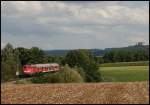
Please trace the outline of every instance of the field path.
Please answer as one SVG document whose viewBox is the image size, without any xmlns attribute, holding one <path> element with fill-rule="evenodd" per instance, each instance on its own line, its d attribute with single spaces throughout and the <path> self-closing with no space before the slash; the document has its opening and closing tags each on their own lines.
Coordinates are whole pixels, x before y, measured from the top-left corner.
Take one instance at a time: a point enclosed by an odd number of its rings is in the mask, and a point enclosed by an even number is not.
<svg viewBox="0 0 150 105">
<path fill-rule="evenodd" d="M 130 104 L 135 104 L 133 103 L 140 104 L 148 104 L 149 102 L 149 82 L 132 82 L 116 83 L 110 82 L 112 83 L 78 83 L 58 84 L 1 84 L 1 103 L 4 104 L 27 104 L 25 103 L 32 104 L 44 104 L 48 103 L 49 104 L 57 103 L 70 104 L 68 103 L 74 104 L 78 104 L 82 103 L 87 104 L 123 104 Z"/>
</svg>

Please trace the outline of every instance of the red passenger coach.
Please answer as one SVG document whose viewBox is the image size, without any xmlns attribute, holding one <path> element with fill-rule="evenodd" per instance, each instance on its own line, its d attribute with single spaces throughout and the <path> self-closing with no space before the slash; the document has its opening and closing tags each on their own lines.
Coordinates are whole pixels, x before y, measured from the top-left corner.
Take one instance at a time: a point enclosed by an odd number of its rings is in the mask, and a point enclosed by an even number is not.
<svg viewBox="0 0 150 105">
<path fill-rule="evenodd" d="M 23 68 L 23 73 L 26 74 L 31 74 L 43 72 L 53 72 L 61 70 L 60 69 L 60 68 L 59 64 L 55 63 L 52 63 L 48 64 L 38 64 L 24 65 Z"/>
</svg>

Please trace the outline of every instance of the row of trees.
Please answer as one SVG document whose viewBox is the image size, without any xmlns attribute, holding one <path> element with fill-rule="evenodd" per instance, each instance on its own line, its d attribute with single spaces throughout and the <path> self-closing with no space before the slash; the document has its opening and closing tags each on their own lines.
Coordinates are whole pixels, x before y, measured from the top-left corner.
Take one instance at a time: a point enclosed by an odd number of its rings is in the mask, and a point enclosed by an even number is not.
<svg viewBox="0 0 150 105">
<path fill-rule="evenodd" d="M 141 61 L 145 61 L 149 60 L 149 53 L 143 50 L 130 51 L 126 50 L 113 50 L 106 52 L 103 57 L 103 61 L 107 63 L 108 62 L 128 62 Z"/>
<path fill-rule="evenodd" d="M 37 47 L 32 47 L 31 49 L 27 49 L 22 47 L 21 47 L 14 49 L 16 53 L 17 52 L 18 52 L 20 61 L 21 61 L 21 65 L 30 64 L 45 63 L 47 63 L 56 62 L 60 64 L 64 64 L 64 57 L 58 56 L 49 56 L 45 54 L 45 52 Z"/>
<path fill-rule="evenodd" d="M 105 53 L 103 57 L 95 57 L 91 54 L 89 50 L 73 50 L 68 53 L 65 57 L 57 56 L 49 56 L 45 54 L 45 52 L 37 47 L 33 47 L 29 49 L 24 48 L 22 47 L 16 48 L 14 49 L 12 45 L 8 43 L 1 51 L 1 73 L 2 81 L 7 81 L 11 79 L 15 79 L 16 77 L 15 75 L 16 71 L 20 71 L 21 74 L 22 72 L 22 66 L 28 64 L 47 63 L 60 63 L 58 64 L 63 65 L 67 64 L 72 68 L 77 68 L 78 72 L 82 75 L 86 82 L 94 82 L 101 81 L 101 78 L 98 65 L 102 63 L 113 62 L 125 62 L 136 61 L 140 61 L 145 60 L 143 61 L 149 60 L 149 53 L 143 50 L 134 51 L 122 50 L 112 50 Z"/>
<path fill-rule="evenodd" d="M 40 49 L 36 47 L 32 47 L 31 49 L 27 49 L 22 47 L 16 48 L 14 49 L 12 45 L 8 43 L 1 51 L 1 75 L 2 79 L 0 80 L 5 81 L 7 81 L 13 79 L 17 78 L 16 77 L 16 71 L 20 71 L 18 72 L 22 73 L 22 66 L 28 64 L 47 63 L 50 62 L 61 61 L 57 59 L 55 59 L 55 60 L 49 57 Z"/>
<path fill-rule="evenodd" d="M 16 71 L 20 71 L 18 72 L 22 73 L 22 66 L 28 64 L 47 63 L 55 62 L 61 64 L 59 65 L 63 65 L 68 64 L 71 68 L 75 68 L 83 77 L 85 81 L 90 82 L 94 82 L 99 81 L 101 80 L 99 70 L 99 68 L 95 61 L 95 60 L 91 53 L 87 50 L 74 50 L 69 52 L 66 56 L 66 57 L 53 56 L 49 56 L 45 54 L 42 50 L 36 47 L 31 47 L 33 48 L 27 49 L 22 47 L 16 48 L 14 49 L 12 45 L 8 43 L 5 47 L 5 48 L 1 50 L 2 54 L 1 55 L 2 61 L 1 65 L 2 81 L 6 81 L 17 78 L 16 77 Z"/>
</svg>

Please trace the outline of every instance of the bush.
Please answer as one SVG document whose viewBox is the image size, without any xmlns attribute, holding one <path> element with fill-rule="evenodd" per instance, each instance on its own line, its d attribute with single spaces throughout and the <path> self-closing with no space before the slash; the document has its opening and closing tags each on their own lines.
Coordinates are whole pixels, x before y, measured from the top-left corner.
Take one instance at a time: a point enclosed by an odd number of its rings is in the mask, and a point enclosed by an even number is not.
<svg viewBox="0 0 150 105">
<path fill-rule="evenodd" d="M 85 82 L 86 80 L 86 73 L 85 73 L 83 68 L 79 67 L 75 67 L 75 69 L 74 67 L 75 71 L 77 71 L 82 77 Z"/>
<path fill-rule="evenodd" d="M 34 83 L 80 83 L 84 81 L 80 74 L 76 71 L 72 69 L 67 65 L 65 65 L 65 66 L 61 71 L 53 73 L 48 73 L 39 77 L 35 77 L 31 79 L 31 82 Z"/>
<path fill-rule="evenodd" d="M 84 81 L 82 77 L 78 72 L 73 69 L 72 69 L 67 65 L 65 65 L 64 70 L 64 72 L 62 74 L 66 83 L 71 82 L 83 82 Z"/>
<path fill-rule="evenodd" d="M 32 78 L 31 81 L 33 83 L 47 83 L 49 81 L 45 78 L 41 77 L 34 77 L 36 78 Z"/>
</svg>

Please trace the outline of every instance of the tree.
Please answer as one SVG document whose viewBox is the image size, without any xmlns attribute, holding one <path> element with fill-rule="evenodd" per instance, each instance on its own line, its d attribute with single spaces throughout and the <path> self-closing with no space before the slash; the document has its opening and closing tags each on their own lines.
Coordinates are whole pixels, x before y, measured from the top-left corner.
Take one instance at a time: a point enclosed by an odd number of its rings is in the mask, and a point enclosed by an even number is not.
<svg viewBox="0 0 150 105">
<path fill-rule="evenodd" d="M 105 62 L 104 61 L 103 57 L 97 56 L 99 57 L 94 57 L 95 61 L 97 64 L 101 64 Z"/>
<path fill-rule="evenodd" d="M 104 54 L 103 58 L 105 63 L 109 62 L 113 62 L 114 60 L 114 51 L 108 51 Z"/>
<path fill-rule="evenodd" d="M 86 77 L 86 81 L 89 82 L 96 82 L 101 81 L 101 76 L 99 70 L 99 68 L 94 59 L 94 58 L 91 53 L 87 50 L 83 50 L 79 49 L 81 50 L 73 50 L 68 53 L 65 58 L 65 62 L 71 67 L 82 67 L 85 73 Z"/>
<path fill-rule="evenodd" d="M 114 50 L 108 51 L 104 54 L 103 58 L 105 63 L 110 62 L 124 62 L 139 61 L 144 61 L 149 60 L 149 55 L 148 51 L 140 49 L 136 50 L 122 49 L 118 49 L 120 50 Z"/>
<path fill-rule="evenodd" d="M 30 58 L 29 56 L 30 59 L 28 63 L 32 64 L 43 63 L 45 59 L 45 55 L 43 51 L 37 47 L 33 47 L 29 50 L 30 54 Z"/>
<path fill-rule="evenodd" d="M 28 63 L 31 58 L 30 57 L 30 53 L 29 49 L 23 48 L 24 47 L 19 47 L 13 50 L 15 51 L 15 52 L 19 54 L 19 58 L 22 66 L 23 65 L 24 65 Z"/>
<path fill-rule="evenodd" d="M 8 81 L 16 78 L 16 70 L 18 69 L 17 65 L 19 65 L 19 59 L 16 59 L 16 56 L 14 52 L 13 47 L 12 45 L 8 43 L 2 50 L 1 53 L 1 59 L 2 57 L 1 62 L 1 77 L 2 81 Z"/>
</svg>

